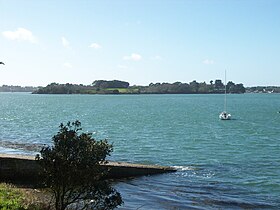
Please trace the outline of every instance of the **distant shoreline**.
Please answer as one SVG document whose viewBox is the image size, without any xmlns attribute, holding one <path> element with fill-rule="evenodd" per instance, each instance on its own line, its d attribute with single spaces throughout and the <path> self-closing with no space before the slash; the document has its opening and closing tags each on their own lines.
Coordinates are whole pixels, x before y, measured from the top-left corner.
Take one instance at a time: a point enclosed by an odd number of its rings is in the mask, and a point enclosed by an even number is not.
<svg viewBox="0 0 280 210">
<path fill-rule="evenodd" d="M 151 84 L 147 86 L 129 86 L 129 83 L 115 80 L 111 81 L 98 80 L 91 85 L 83 85 L 71 84 L 67 83 L 65 84 L 51 83 L 45 87 L 41 87 L 25 86 L 24 87 L 11 85 L 4 85 L 0 86 L 0 92 L 29 92 L 35 94 L 94 94 L 105 95 L 110 94 L 115 95 L 119 94 L 124 95 L 131 94 L 135 95 L 140 94 L 224 94 L 224 85 L 220 80 L 216 80 L 215 83 L 207 84 L 205 82 L 201 83 L 194 81 L 190 83 L 183 83 L 179 82 L 173 83 L 159 83 Z M 280 86 L 260 86 L 248 87 L 244 88 L 243 84 L 235 84 L 232 82 L 227 83 L 227 93 L 239 94 L 242 93 L 280 93 Z"/>
<path fill-rule="evenodd" d="M 116 80 L 109 81 L 103 80 L 96 80 L 90 85 L 81 85 L 73 84 L 65 83 L 67 84 L 52 83 L 33 92 L 35 94 L 217 94 L 224 93 L 226 87 L 227 93 L 245 93 L 245 89 L 242 83 L 236 84 L 230 81 L 226 85 L 220 80 L 210 81 L 210 85 L 205 82 L 199 83 L 195 80 L 189 83 L 183 83 L 179 82 L 171 83 L 151 83 L 147 86 L 130 86 L 128 82 Z"/>
</svg>

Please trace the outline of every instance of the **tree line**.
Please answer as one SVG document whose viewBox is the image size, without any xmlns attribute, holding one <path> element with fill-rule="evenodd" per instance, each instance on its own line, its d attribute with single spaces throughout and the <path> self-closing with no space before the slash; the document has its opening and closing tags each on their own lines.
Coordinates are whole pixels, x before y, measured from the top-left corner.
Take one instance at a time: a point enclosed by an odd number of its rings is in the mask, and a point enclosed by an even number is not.
<svg viewBox="0 0 280 210">
<path fill-rule="evenodd" d="M 128 82 L 116 80 L 109 81 L 103 80 L 98 80 L 94 81 L 91 85 L 81 85 L 73 84 L 65 83 L 67 84 L 52 83 L 33 92 L 33 93 L 38 94 L 205 94 L 224 93 L 225 89 L 225 86 L 221 80 L 218 79 L 214 82 L 212 79 L 208 85 L 205 81 L 200 83 L 195 80 L 189 83 L 176 82 L 174 83 L 151 83 L 147 86 L 130 86 Z M 227 83 L 226 88 L 228 93 L 244 93 L 245 89 L 242 83 L 236 84 L 231 81 Z"/>
<path fill-rule="evenodd" d="M 151 83 L 150 85 L 146 87 L 142 87 L 142 89 L 141 93 L 152 93 L 171 94 L 207 94 L 220 93 L 224 93 L 225 89 L 225 85 L 223 84 L 221 80 L 215 80 L 215 83 L 211 80 L 209 85 L 205 82 L 198 83 L 195 79 L 193 82 L 187 83 L 176 82 L 171 84 L 169 83 L 154 83 L 156 84 Z M 228 93 L 244 93 L 245 91 L 243 84 L 236 84 L 231 81 L 227 83 L 226 88 Z"/>
</svg>

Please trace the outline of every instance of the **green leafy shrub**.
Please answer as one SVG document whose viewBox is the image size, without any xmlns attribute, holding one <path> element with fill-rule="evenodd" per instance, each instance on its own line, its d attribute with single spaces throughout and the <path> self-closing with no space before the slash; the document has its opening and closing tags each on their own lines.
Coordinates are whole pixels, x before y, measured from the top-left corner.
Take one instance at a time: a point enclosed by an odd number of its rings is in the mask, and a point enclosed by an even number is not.
<svg viewBox="0 0 280 210">
<path fill-rule="evenodd" d="M 106 162 L 106 158 L 112 151 L 112 146 L 105 140 L 97 141 L 92 138 L 92 134 L 88 133 L 78 133 L 81 129 L 81 123 L 77 121 L 71 123 L 69 122 L 65 125 L 61 123 L 59 131 L 53 138 L 53 146 L 49 146 L 43 147 L 36 159 L 38 160 L 43 169 L 43 174 L 42 174 L 45 186 L 49 188 L 53 194 L 55 202 L 55 208 L 58 210 L 63 210 L 70 206 L 73 208 L 82 209 L 112 209 L 122 204 L 122 200 L 120 194 L 109 185 L 111 184 L 103 179 L 107 172 L 106 168 L 99 165 Z"/>
</svg>

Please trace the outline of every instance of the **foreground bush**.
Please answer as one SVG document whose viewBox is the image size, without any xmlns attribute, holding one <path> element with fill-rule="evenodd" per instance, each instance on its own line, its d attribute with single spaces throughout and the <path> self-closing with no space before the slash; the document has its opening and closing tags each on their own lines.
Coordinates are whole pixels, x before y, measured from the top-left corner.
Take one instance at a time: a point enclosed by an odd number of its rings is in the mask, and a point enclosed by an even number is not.
<svg viewBox="0 0 280 210">
<path fill-rule="evenodd" d="M 81 124 L 78 120 L 74 122 L 60 125 L 59 131 L 53 138 L 53 146 L 49 146 L 43 147 L 40 153 L 36 158 L 43 169 L 43 174 L 42 174 L 45 186 L 51 190 L 55 201 L 54 205 L 57 210 L 63 210 L 69 207 L 76 209 L 112 209 L 122 204 L 122 200 L 120 195 L 115 189 L 111 187 L 109 183 L 103 179 L 107 172 L 105 167 L 103 167 L 99 164 L 106 162 L 106 158 L 112 151 L 112 146 L 106 140 L 96 141 L 90 133 L 79 133 L 81 129 Z"/>
</svg>

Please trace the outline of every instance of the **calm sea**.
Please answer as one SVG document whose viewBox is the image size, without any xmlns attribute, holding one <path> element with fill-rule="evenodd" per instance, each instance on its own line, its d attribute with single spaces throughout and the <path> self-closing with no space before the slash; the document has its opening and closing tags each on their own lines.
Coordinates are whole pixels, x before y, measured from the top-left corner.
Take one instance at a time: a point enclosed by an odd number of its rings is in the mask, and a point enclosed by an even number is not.
<svg viewBox="0 0 280 210">
<path fill-rule="evenodd" d="M 148 176 L 120 181 L 114 185 L 122 195 L 125 203 L 120 209 L 280 209 L 280 113 L 280 94 L 254 94 L 228 95 L 228 111 L 234 116 L 232 121 L 222 121 L 218 119 L 219 112 L 223 111 L 223 95 L 35 95 L 24 93 L 0 93 L 0 152 L 8 153 L 33 154 L 34 144 L 50 144 L 52 136 L 55 135 L 61 122 L 73 121 L 77 119 L 81 121 L 84 132 L 92 132 L 96 139 L 107 139 L 115 146 L 110 160 L 164 165 L 178 167 L 178 172 L 153 176 Z"/>
</svg>

